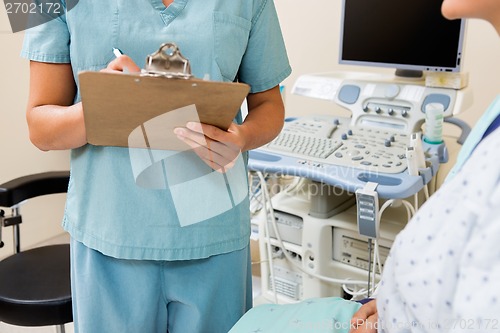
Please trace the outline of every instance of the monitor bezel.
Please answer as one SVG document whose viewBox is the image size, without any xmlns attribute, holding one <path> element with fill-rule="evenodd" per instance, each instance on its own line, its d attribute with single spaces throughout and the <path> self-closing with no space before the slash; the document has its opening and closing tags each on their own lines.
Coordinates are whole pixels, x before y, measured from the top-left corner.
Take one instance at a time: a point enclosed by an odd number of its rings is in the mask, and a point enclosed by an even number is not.
<svg viewBox="0 0 500 333">
<path fill-rule="evenodd" d="M 421 76 L 423 72 L 461 72 L 463 65 L 463 55 L 465 47 L 466 23 L 466 19 L 460 19 L 461 23 L 460 25 L 459 40 L 457 52 L 457 63 L 455 67 L 433 66 L 384 62 L 377 62 L 357 60 L 349 60 L 343 59 L 344 26 L 345 14 L 345 5 L 347 0 L 342 0 L 341 7 L 340 33 L 339 50 L 338 63 L 341 65 L 349 65 L 373 67 L 386 68 L 391 68 L 396 70 L 396 75 L 407 76 Z"/>
</svg>

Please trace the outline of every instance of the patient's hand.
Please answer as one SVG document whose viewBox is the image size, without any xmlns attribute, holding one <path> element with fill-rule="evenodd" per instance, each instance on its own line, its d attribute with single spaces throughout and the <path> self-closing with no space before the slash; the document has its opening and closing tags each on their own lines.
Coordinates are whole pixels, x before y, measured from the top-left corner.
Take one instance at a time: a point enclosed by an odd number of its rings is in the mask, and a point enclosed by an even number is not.
<svg viewBox="0 0 500 333">
<path fill-rule="evenodd" d="M 378 317 L 376 305 L 376 300 L 372 300 L 362 306 L 353 316 L 351 320 L 351 328 L 350 333 L 377 333 L 377 325 Z"/>
</svg>

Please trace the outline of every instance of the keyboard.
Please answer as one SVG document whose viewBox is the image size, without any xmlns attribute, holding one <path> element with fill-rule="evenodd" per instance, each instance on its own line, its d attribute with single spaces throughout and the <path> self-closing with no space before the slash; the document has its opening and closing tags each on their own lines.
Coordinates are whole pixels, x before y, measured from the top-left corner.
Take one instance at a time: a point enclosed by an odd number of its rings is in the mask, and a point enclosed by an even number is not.
<svg viewBox="0 0 500 333">
<path fill-rule="evenodd" d="M 318 137 L 302 135 L 285 132 L 281 134 L 273 141 L 268 145 L 268 149 L 285 152 L 322 159 L 326 159 L 328 157 L 335 151 L 342 146 L 342 142 L 341 142 L 327 138 L 318 138 Z"/>
<path fill-rule="evenodd" d="M 348 118 L 323 119 L 319 118 L 305 119 L 299 118 L 287 121 L 282 131 L 277 138 L 259 150 L 276 154 L 280 154 L 297 158 L 297 163 L 312 162 L 323 164 L 343 166 L 383 173 L 401 173 L 407 168 L 406 159 L 406 148 L 409 144 L 410 135 L 384 128 L 350 126 Z"/>
</svg>

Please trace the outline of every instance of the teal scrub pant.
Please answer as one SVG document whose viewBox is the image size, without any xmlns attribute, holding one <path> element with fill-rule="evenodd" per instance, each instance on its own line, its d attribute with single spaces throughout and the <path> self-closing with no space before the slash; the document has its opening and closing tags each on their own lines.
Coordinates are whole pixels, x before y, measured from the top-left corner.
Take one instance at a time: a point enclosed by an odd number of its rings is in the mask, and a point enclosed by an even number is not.
<svg viewBox="0 0 500 333">
<path fill-rule="evenodd" d="M 118 259 L 106 256 L 72 239 L 71 244 L 71 279 L 75 333 L 227 333 L 238 320 L 252 305 L 251 271 L 249 246 L 241 250 L 204 259 L 181 261 L 159 261 Z"/>
</svg>

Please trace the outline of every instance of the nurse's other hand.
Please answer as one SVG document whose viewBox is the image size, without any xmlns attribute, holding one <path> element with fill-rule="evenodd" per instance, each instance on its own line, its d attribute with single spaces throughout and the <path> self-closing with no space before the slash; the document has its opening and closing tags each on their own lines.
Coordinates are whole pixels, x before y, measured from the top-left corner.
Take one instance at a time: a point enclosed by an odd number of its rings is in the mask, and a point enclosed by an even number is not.
<svg viewBox="0 0 500 333">
<path fill-rule="evenodd" d="M 226 132 L 212 125 L 190 122 L 184 127 L 176 128 L 174 132 L 176 136 L 190 146 L 199 157 L 208 165 L 213 169 L 219 172 L 224 173 L 233 167 L 245 143 L 244 139 L 240 133 L 238 124 L 232 123 Z"/>
</svg>

